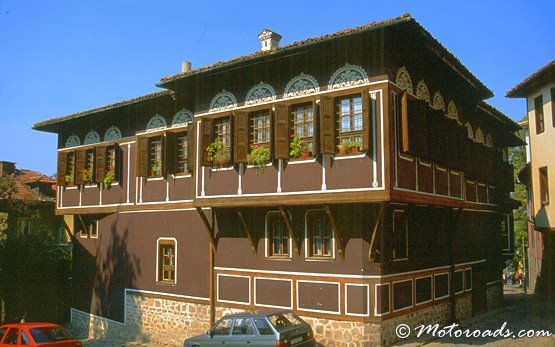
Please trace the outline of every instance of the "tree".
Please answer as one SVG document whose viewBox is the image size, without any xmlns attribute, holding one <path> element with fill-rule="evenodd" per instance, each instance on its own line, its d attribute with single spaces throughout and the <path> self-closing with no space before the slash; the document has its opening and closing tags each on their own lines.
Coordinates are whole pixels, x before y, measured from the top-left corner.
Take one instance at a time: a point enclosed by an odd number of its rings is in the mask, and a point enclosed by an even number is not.
<svg viewBox="0 0 555 347">
<path fill-rule="evenodd" d="M 518 209 L 513 210 L 514 224 L 514 231 L 515 253 L 513 261 L 513 264 L 518 264 L 519 261 L 522 261 L 522 255 L 523 243 L 526 250 L 528 246 L 528 238 L 527 215 L 526 211 L 527 205 L 527 190 L 525 185 L 518 182 L 516 178 L 518 174 L 526 165 L 526 147 L 522 146 L 511 148 L 510 155 L 510 162 L 514 165 L 515 191 L 511 195 L 512 199 L 519 201 L 521 204 Z"/>
</svg>

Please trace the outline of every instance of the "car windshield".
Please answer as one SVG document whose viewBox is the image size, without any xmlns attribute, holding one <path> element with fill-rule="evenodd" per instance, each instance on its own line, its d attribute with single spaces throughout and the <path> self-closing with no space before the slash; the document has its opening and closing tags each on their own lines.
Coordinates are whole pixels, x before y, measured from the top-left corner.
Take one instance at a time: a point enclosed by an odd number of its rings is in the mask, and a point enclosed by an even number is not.
<svg viewBox="0 0 555 347">
<path fill-rule="evenodd" d="M 61 327 L 41 327 L 39 328 L 34 328 L 30 329 L 30 333 L 35 341 L 38 343 L 52 342 L 68 340 L 72 339 Z"/>
<path fill-rule="evenodd" d="M 281 313 L 272 315 L 268 317 L 271 323 L 278 332 L 284 331 L 294 327 L 303 325 L 303 322 L 293 314 L 288 312 L 286 313 Z"/>
</svg>

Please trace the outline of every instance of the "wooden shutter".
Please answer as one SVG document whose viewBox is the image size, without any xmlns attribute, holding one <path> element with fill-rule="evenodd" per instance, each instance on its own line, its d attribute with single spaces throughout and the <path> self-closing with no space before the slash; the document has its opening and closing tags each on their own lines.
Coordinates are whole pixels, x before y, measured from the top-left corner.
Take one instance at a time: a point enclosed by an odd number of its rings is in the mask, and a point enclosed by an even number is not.
<svg viewBox="0 0 555 347">
<path fill-rule="evenodd" d="M 275 114 L 274 147 L 275 159 L 289 159 L 290 146 L 289 142 L 290 136 L 290 120 L 289 107 L 286 105 L 278 104 L 276 107 Z"/>
<path fill-rule="evenodd" d="M 319 143 L 320 135 L 319 137 L 320 131 L 320 124 L 319 111 L 320 107 L 318 103 L 314 100 L 312 103 L 313 111 L 313 143 L 312 154 L 315 158 L 320 152 L 320 141 Z"/>
<path fill-rule="evenodd" d="M 178 154 L 177 137 L 177 133 L 169 131 L 164 135 L 164 142 L 163 151 L 165 150 L 164 154 L 163 175 L 167 175 L 176 173 L 177 169 L 177 158 Z"/>
<path fill-rule="evenodd" d="M 85 168 L 86 154 L 86 150 L 85 151 L 84 149 L 76 151 L 75 167 L 76 167 L 74 179 L 75 184 L 82 184 L 84 183 L 83 178 L 83 172 Z"/>
<path fill-rule="evenodd" d="M 114 171 L 115 179 L 116 181 L 121 183 L 123 179 L 123 153 L 122 149 L 119 145 L 119 144 L 115 143 L 114 145 L 115 151 L 115 166 Z"/>
<path fill-rule="evenodd" d="M 320 103 L 320 152 L 324 154 L 335 154 L 335 126 L 334 107 L 333 98 L 326 96 L 322 96 Z"/>
<path fill-rule="evenodd" d="M 369 97 L 368 91 L 363 91 L 362 96 L 362 114 L 363 136 L 363 151 L 372 152 L 373 141 L 372 120 L 373 101 Z"/>
<path fill-rule="evenodd" d="M 57 181 L 57 185 L 60 186 L 65 186 L 66 182 L 65 181 L 65 176 L 67 169 L 67 158 L 68 152 L 58 152 Z"/>
<path fill-rule="evenodd" d="M 106 170 L 105 168 L 106 164 L 106 160 L 107 146 L 100 146 L 96 148 L 96 161 L 95 165 L 96 171 L 96 181 L 98 182 L 102 182 L 105 176 Z"/>
<path fill-rule="evenodd" d="M 136 173 L 137 177 L 148 177 L 148 137 L 138 137 L 136 143 L 137 143 L 136 168 Z"/>
<path fill-rule="evenodd" d="M 196 122 L 192 121 L 194 122 L 189 123 L 187 127 L 188 146 L 187 149 L 188 154 L 187 165 L 187 169 L 189 173 L 193 173 L 195 169 L 196 149 Z"/>
<path fill-rule="evenodd" d="M 236 112 L 234 119 L 234 129 L 233 136 L 234 140 L 233 153 L 233 157 L 234 163 L 242 163 L 246 162 L 248 151 L 248 113 L 244 112 Z"/>
<path fill-rule="evenodd" d="M 211 144 L 212 140 L 213 132 L 213 121 L 210 119 L 205 119 L 201 121 L 201 129 L 202 133 L 201 144 L 202 153 L 201 154 L 201 166 L 208 166 L 212 165 L 208 162 L 207 153 L 207 147 Z"/>
<path fill-rule="evenodd" d="M 410 150 L 409 135 L 408 112 L 409 114 L 408 107 L 408 96 L 406 92 L 404 92 L 401 99 L 401 118 L 400 122 L 401 128 L 400 126 L 401 134 L 401 148 L 403 153 L 408 153 Z"/>
</svg>

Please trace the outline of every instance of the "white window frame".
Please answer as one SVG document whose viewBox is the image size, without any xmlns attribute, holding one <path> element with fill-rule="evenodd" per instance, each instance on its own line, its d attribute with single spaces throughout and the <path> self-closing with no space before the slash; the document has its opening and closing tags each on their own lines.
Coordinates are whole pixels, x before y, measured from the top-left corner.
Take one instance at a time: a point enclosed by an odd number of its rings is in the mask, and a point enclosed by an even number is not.
<svg viewBox="0 0 555 347">
<path fill-rule="evenodd" d="M 333 228 L 331 230 L 331 249 L 332 251 L 331 256 L 315 255 L 311 255 L 312 240 L 309 238 L 308 227 L 308 217 L 311 212 L 320 212 L 327 213 L 322 209 L 310 209 L 305 212 L 305 255 L 305 260 L 310 261 L 328 261 L 335 260 L 336 256 L 335 241 L 335 234 Z"/>
<path fill-rule="evenodd" d="M 288 256 L 272 255 L 269 248 L 271 246 L 272 242 L 269 237 L 269 226 L 268 219 L 269 215 L 278 214 L 282 212 L 274 210 L 275 211 L 268 211 L 265 216 L 265 255 L 266 259 L 273 260 L 291 260 L 293 251 L 292 246 L 293 245 L 291 236 L 288 234 L 288 242 L 289 240 L 288 249 Z M 291 218 L 290 212 L 289 214 L 289 218 Z"/>
</svg>

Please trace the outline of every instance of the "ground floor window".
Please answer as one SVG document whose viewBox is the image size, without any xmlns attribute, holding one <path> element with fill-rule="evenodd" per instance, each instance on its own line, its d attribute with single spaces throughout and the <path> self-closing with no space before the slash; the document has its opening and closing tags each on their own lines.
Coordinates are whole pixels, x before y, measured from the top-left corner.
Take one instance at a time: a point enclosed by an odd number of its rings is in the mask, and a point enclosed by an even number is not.
<svg viewBox="0 0 555 347">
<path fill-rule="evenodd" d="M 324 210 L 313 210 L 306 213 L 306 231 L 308 251 L 307 254 L 310 257 L 318 257 L 331 258 L 333 255 L 333 234 L 332 227 Z"/>
<path fill-rule="evenodd" d="M 273 257 L 290 257 L 290 240 L 288 231 L 286 223 L 280 213 L 277 212 L 268 214 L 266 223 L 267 225 L 268 247 L 268 256 Z"/>
<path fill-rule="evenodd" d="M 158 282 L 170 283 L 175 284 L 176 280 L 176 243 L 175 239 L 158 239 Z"/>
</svg>

